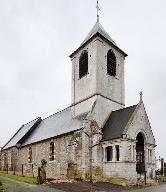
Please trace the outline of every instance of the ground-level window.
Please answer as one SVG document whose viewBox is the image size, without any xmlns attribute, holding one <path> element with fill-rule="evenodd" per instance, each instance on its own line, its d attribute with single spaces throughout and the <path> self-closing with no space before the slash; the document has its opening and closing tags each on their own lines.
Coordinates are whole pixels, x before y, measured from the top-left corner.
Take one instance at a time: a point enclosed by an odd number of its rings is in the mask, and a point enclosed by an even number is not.
<svg viewBox="0 0 166 192">
<path fill-rule="evenodd" d="M 32 163 L 32 147 L 29 147 L 28 152 L 28 163 Z"/>
<path fill-rule="evenodd" d="M 55 158 L 55 146 L 54 142 L 51 142 L 50 145 L 50 152 L 49 157 L 50 161 L 53 161 Z"/>
<path fill-rule="evenodd" d="M 112 161 L 113 157 L 113 147 L 112 146 L 108 146 L 107 148 L 106 146 L 106 160 L 108 161 Z"/>
<path fill-rule="evenodd" d="M 119 161 L 120 157 L 120 152 L 119 145 L 117 145 L 115 146 L 116 152 L 116 161 Z"/>
</svg>

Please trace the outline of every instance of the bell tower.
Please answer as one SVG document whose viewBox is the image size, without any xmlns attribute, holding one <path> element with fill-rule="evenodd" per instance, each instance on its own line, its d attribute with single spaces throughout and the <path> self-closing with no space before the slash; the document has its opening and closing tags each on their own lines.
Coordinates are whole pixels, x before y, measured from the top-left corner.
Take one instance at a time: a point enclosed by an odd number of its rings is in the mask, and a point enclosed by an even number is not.
<svg viewBox="0 0 166 192">
<path fill-rule="evenodd" d="M 120 49 L 104 29 L 98 19 L 90 32 L 77 50 L 73 52 L 70 56 L 72 63 L 72 103 L 73 115 L 76 116 L 90 111 L 95 102 L 98 109 L 98 113 L 109 113 L 114 110 L 117 110 L 125 106 L 125 98 L 124 94 L 125 90 L 124 83 L 124 61 L 127 54 Z"/>
</svg>

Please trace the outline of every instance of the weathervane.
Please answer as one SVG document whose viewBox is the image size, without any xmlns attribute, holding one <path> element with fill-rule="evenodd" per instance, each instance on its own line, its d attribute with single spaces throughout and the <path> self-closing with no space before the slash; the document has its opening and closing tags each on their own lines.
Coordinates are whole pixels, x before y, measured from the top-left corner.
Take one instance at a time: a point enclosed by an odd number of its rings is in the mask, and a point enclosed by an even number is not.
<svg viewBox="0 0 166 192">
<path fill-rule="evenodd" d="M 98 0 L 97 0 L 97 4 L 96 9 L 97 7 L 97 22 L 99 22 L 99 10 L 100 12 L 99 4 Z"/>
</svg>

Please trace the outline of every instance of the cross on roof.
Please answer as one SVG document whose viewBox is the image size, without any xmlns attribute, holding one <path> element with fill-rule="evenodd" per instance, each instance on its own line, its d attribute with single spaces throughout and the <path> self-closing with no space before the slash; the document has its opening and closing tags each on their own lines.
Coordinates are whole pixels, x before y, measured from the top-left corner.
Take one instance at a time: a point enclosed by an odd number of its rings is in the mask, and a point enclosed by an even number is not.
<svg viewBox="0 0 166 192">
<path fill-rule="evenodd" d="M 141 90 L 139 94 L 140 94 L 140 101 L 144 100 L 142 99 L 143 97 L 143 92 Z"/>
<path fill-rule="evenodd" d="M 97 22 L 99 22 L 99 10 L 100 12 L 99 4 L 98 0 L 97 1 L 97 7 L 96 5 L 97 13 Z"/>
</svg>

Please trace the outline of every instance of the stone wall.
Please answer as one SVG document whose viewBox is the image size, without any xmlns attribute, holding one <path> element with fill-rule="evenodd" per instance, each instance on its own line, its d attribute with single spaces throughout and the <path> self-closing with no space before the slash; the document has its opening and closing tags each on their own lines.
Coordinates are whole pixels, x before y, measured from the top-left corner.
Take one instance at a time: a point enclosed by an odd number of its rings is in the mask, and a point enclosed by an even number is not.
<svg viewBox="0 0 166 192">
<path fill-rule="evenodd" d="M 100 133 L 102 130 L 98 124 L 93 118 L 95 114 L 95 110 L 88 116 L 89 120 L 84 120 L 84 130 L 74 132 L 67 135 L 62 136 L 51 139 L 45 141 L 22 147 L 18 150 L 15 148 L 7 150 L 2 152 L 2 164 L 5 168 L 6 163 L 12 162 L 13 164 L 17 162 L 17 171 L 21 174 L 23 164 L 23 171 L 24 175 L 37 176 L 38 168 L 43 158 L 47 161 L 47 169 L 46 167 L 47 178 L 60 178 L 68 176 L 72 178 L 89 179 L 91 172 L 95 179 L 99 180 L 106 179 L 110 177 L 120 177 L 125 178 L 129 180 L 133 183 L 137 181 L 136 162 L 136 138 L 138 133 L 140 132 L 144 133 L 145 137 L 145 160 L 146 164 L 147 178 L 154 178 L 155 174 L 155 142 L 150 126 L 143 104 L 144 103 L 140 103 L 137 108 L 127 126 L 127 128 L 124 133 L 123 138 L 119 139 L 115 139 L 108 141 L 101 142 L 102 136 Z M 113 158 L 111 162 L 107 162 L 106 159 L 105 148 L 108 146 L 112 146 L 114 150 L 113 151 Z M 55 159 L 52 161 L 49 160 L 50 154 L 50 143 L 54 141 L 55 147 Z M 120 153 L 120 157 L 119 161 L 116 160 L 115 156 L 115 146 L 119 144 Z M 29 147 L 32 147 L 32 163 L 28 163 L 28 153 Z M 152 151 L 152 157 L 150 160 L 147 153 L 150 148 Z M 92 150 L 90 154 L 90 149 Z"/>
<path fill-rule="evenodd" d="M 156 145 L 152 130 L 149 122 L 148 117 L 145 110 L 143 102 L 140 102 L 137 108 L 128 124 L 127 128 L 126 129 L 126 134 L 128 138 L 132 139 L 136 139 L 137 136 L 139 132 L 143 133 L 145 142 L 145 159 L 146 165 L 147 177 L 155 177 L 155 170 L 156 166 L 155 153 L 155 149 Z M 152 160 L 149 160 L 148 155 L 148 149 L 152 150 L 151 159 Z"/>
<path fill-rule="evenodd" d="M 22 175 L 22 171 L 24 176 L 34 176 L 36 177 L 38 173 L 38 168 L 41 164 L 41 160 L 44 159 L 47 161 L 47 165 L 46 170 L 47 178 L 59 178 L 66 177 L 67 175 L 68 163 L 74 163 L 76 166 L 77 170 L 79 170 L 81 165 L 81 154 L 82 156 L 81 149 L 82 149 L 81 140 L 79 132 L 75 132 L 75 133 L 60 137 L 41 142 L 26 146 L 23 147 L 18 150 L 17 153 L 13 149 L 9 149 L 2 152 L 2 169 L 5 168 L 8 163 L 8 168 L 10 172 L 10 167 L 11 165 L 15 165 L 16 171 L 16 173 Z M 54 141 L 55 147 L 55 159 L 52 161 L 50 161 L 50 143 Z M 28 161 L 28 153 L 30 146 L 32 149 L 32 161 L 30 164 Z M 11 159 L 11 154 L 12 156 L 12 162 Z M 77 144 L 76 142 L 75 144 L 76 140 L 77 138 Z"/>
<path fill-rule="evenodd" d="M 102 143 L 103 151 L 103 167 L 104 177 L 111 177 L 124 178 L 128 180 L 132 183 L 136 183 L 137 179 L 136 166 L 136 153 L 133 155 L 132 156 L 131 146 L 135 146 L 135 142 L 130 140 L 131 141 L 124 139 L 113 139 L 115 140 L 107 141 L 106 141 Z M 107 146 L 112 146 L 113 150 L 113 156 L 112 161 L 110 161 L 108 162 L 106 158 L 106 147 L 109 147 Z M 117 145 L 119 145 L 119 150 L 120 156 L 119 161 L 116 160 L 116 156 L 115 147 Z"/>
<path fill-rule="evenodd" d="M 16 167 L 18 163 L 18 149 L 15 147 L 11 147 L 13 148 L 10 148 L 7 150 L 2 151 L 1 154 L 1 170 L 6 170 L 8 169 L 9 171 L 13 171 Z"/>
<path fill-rule="evenodd" d="M 47 178 L 66 177 L 67 173 L 68 165 L 68 163 L 74 159 L 75 161 L 76 166 L 77 164 L 77 160 L 78 158 L 76 154 L 79 153 L 79 150 L 76 145 L 72 145 L 70 146 L 73 135 L 74 134 L 66 136 L 65 136 L 53 139 L 47 140 L 49 141 L 42 142 L 32 145 L 32 164 L 34 165 L 33 170 L 34 168 L 34 175 L 37 176 L 37 169 L 40 164 L 42 159 L 45 159 L 47 162 L 47 169 L 46 167 Z M 20 164 L 24 164 L 24 162 L 27 162 L 27 168 L 29 168 L 28 157 L 28 149 L 30 146 L 29 146 L 22 148 L 20 151 L 20 156 L 25 157 L 20 159 Z M 49 152 L 51 142 L 54 142 L 55 146 L 55 159 L 52 161 L 51 162 L 49 158 L 50 150 Z"/>
</svg>

